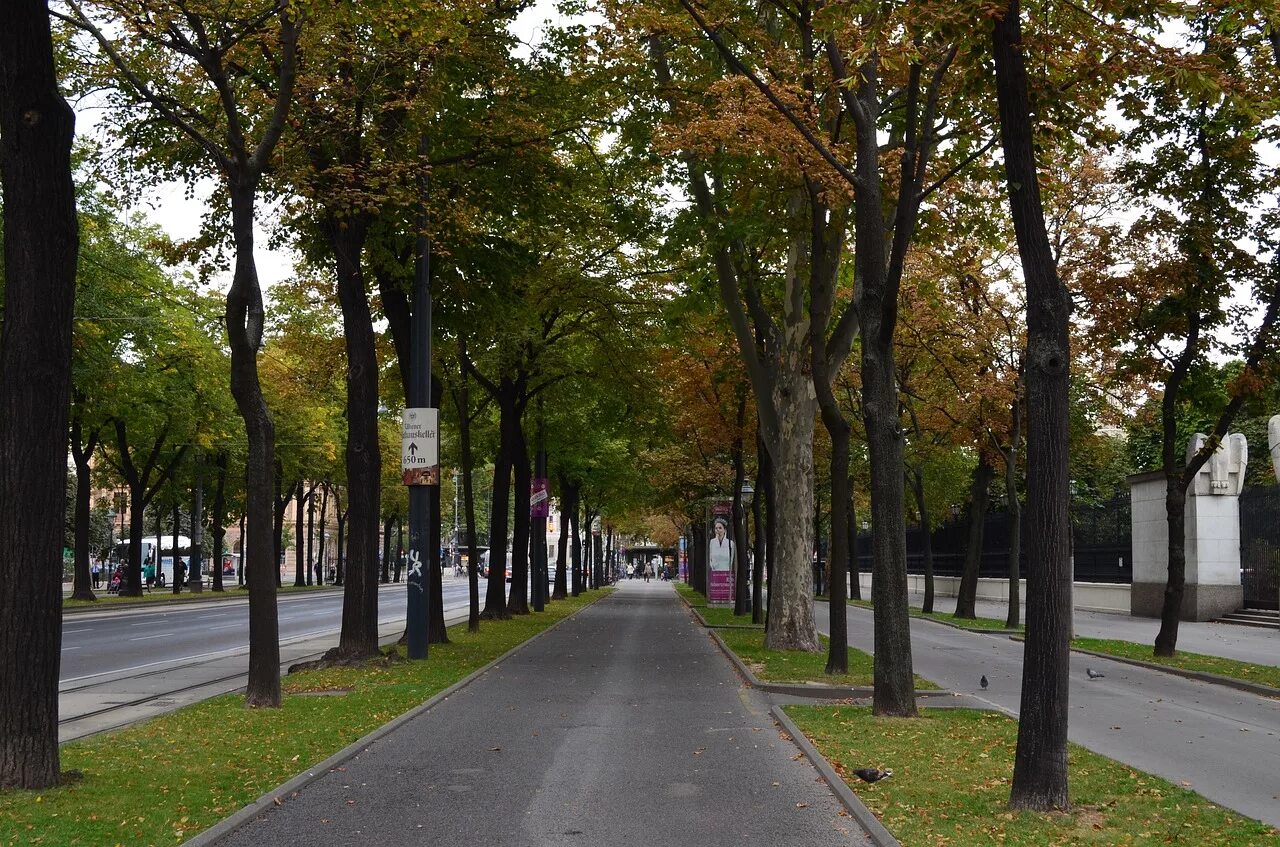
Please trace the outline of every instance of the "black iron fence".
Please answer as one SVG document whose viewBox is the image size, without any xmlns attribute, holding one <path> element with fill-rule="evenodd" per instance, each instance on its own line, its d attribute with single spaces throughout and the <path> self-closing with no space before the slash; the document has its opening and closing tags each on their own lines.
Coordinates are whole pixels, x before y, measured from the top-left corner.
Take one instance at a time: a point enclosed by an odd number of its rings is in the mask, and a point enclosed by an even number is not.
<svg viewBox="0 0 1280 847">
<path fill-rule="evenodd" d="M 1247 489 L 1240 495 L 1241 565 L 1245 607 L 1276 610 L 1280 607 L 1280 485 Z"/>
<path fill-rule="evenodd" d="M 1128 493 L 1102 505 L 1077 505 L 1072 507 L 1073 547 L 1076 581 L 1087 582 L 1128 583 L 1132 582 L 1131 509 Z M 968 545 L 969 520 L 962 516 L 937 528 L 930 535 L 935 575 L 960 577 Z M 1008 578 L 1011 516 L 1006 512 L 988 512 L 985 518 L 979 576 L 983 578 Z M 906 538 L 909 573 L 924 573 L 923 537 L 919 527 L 910 527 Z M 871 570 L 871 534 L 863 532 L 857 538 L 858 567 L 863 573 Z M 1020 561 L 1020 572 L 1025 576 L 1028 568 L 1025 519 L 1024 515 Z"/>
</svg>

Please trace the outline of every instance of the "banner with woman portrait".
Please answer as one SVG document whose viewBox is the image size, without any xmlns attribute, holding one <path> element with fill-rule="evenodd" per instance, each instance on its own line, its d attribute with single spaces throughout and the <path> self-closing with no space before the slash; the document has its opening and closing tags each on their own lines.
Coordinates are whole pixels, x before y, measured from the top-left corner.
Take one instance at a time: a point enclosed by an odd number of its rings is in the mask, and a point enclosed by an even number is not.
<svg viewBox="0 0 1280 847">
<path fill-rule="evenodd" d="M 729 500 L 711 503 L 710 509 L 708 533 L 708 589 L 707 598 L 710 605 L 732 604 L 734 599 L 735 551 L 731 521 L 732 504 Z"/>
</svg>

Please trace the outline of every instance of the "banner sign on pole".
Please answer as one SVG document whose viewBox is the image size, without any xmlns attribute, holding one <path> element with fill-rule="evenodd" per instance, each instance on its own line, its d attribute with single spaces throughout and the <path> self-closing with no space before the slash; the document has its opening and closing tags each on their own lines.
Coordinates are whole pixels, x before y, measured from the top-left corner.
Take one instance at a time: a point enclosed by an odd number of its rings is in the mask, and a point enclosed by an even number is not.
<svg viewBox="0 0 1280 847">
<path fill-rule="evenodd" d="M 545 518 L 549 516 L 549 487 L 547 478 L 536 478 L 531 481 L 530 502 L 530 516 L 534 518 Z"/>
<path fill-rule="evenodd" d="M 727 500 L 712 504 L 708 538 L 708 603 L 712 605 L 730 604 L 734 602 L 735 550 L 731 525 L 732 503 Z"/>
<path fill-rule="evenodd" d="M 402 459 L 403 485 L 438 485 L 440 471 L 438 461 L 438 409 L 421 407 L 405 409 L 402 416 Z"/>
</svg>

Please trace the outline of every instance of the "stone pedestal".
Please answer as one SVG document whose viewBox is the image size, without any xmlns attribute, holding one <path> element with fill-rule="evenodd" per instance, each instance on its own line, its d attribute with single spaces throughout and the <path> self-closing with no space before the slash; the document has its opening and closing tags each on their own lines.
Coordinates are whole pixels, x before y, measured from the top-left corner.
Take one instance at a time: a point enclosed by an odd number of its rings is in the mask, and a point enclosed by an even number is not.
<svg viewBox="0 0 1280 847">
<path fill-rule="evenodd" d="M 1185 509 L 1185 584 L 1181 616 L 1182 620 L 1206 621 L 1237 610 L 1244 605 L 1240 574 L 1240 528 L 1238 498 L 1247 456 L 1243 435 L 1230 435 L 1187 490 Z M 1131 613 L 1135 616 L 1160 617 L 1168 571 L 1168 525 L 1165 510 L 1165 477 L 1161 471 L 1130 477 L 1132 514 L 1133 580 L 1131 595 Z M 1203 435 L 1189 444 L 1189 455 L 1201 447 Z"/>
</svg>

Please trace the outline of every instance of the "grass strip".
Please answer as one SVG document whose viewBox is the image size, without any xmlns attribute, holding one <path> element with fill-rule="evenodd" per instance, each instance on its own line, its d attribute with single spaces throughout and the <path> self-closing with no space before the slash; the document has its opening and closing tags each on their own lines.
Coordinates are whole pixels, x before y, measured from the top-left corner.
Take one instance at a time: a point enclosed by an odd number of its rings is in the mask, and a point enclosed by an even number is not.
<svg viewBox="0 0 1280 847">
<path fill-rule="evenodd" d="M 753 624 L 751 614 L 735 615 L 732 607 L 706 606 L 696 609 L 709 626 L 716 627 L 735 626 L 748 627 L 763 630 L 763 624 Z"/>
<path fill-rule="evenodd" d="M 194 593 L 185 589 L 181 594 L 173 594 L 171 589 L 156 589 L 141 596 L 122 596 L 114 594 L 107 594 L 104 590 L 96 592 L 97 600 L 72 600 L 69 596 L 63 599 L 63 608 L 94 608 L 111 606 L 119 604 L 156 603 L 170 603 L 248 599 L 248 590 L 234 585 L 228 585 L 223 592 L 215 592 L 210 587 L 199 593 Z M 277 588 L 277 594 L 290 594 L 311 592 L 319 590 L 334 590 L 342 587 L 327 584 L 320 586 L 302 586 L 288 585 Z"/>
<path fill-rule="evenodd" d="M 725 643 L 734 651 L 760 680 L 772 682 L 809 682 L 832 685 L 869 686 L 873 685 L 873 659 L 869 654 L 853 648 L 848 648 L 848 674 L 830 675 L 825 672 L 829 639 L 820 635 L 824 650 L 818 653 L 784 650 L 769 650 L 764 647 L 762 633 L 748 630 L 723 629 L 717 632 Z M 916 688 L 934 690 L 939 686 L 916 675 L 915 680 Z"/>
<path fill-rule="evenodd" d="M 691 606 L 698 607 L 702 607 L 707 605 L 707 600 L 705 596 L 687 583 L 680 581 L 675 581 L 673 584 L 677 593 L 685 599 Z"/>
<path fill-rule="evenodd" d="M 923 618 L 950 625 L 968 629 L 976 629 L 1002 631 L 1007 630 L 1006 621 L 1002 619 L 977 617 L 973 618 L 960 618 L 951 613 L 939 612 L 925 613 L 921 610 L 913 607 L 908 611 L 912 617 Z M 860 600 L 849 600 L 848 605 L 870 609 L 874 606 L 870 601 Z M 1021 623 L 1016 629 L 1021 632 L 1025 628 Z"/>
<path fill-rule="evenodd" d="M 1069 751 L 1072 812 L 1051 814 L 1013 813 L 1007 809 L 1018 724 L 1004 715 L 970 710 L 923 710 L 919 719 L 876 718 L 866 708 L 842 706 L 785 706 L 785 710 L 872 811 L 905 847 L 960 845 L 967 847 L 1015 847 L 1184 844 L 1247 847 L 1276 844 L 1280 831 L 1227 810 L 1188 790 L 1072 744 Z M 851 771 L 864 767 L 892 768 L 894 777 L 869 786 L 857 780 Z"/>
<path fill-rule="evenodd" d="M 313 764 L 319 762 L 605 594 L 607 589 L 549 604 L 546 611 L 483 624 L 480 633 L 470 634 L 464 624 L 449 629 L 450 645 L 432 645 L 427 662 L 391 662 L 369 668 L 340 668 L 289 675 L 284 681 L 285 699 L 281 709 L 245 709 L 242 695 L 228 695 L 208 700 L 118 731 L 66 744 L 61 749 L 63 771 L 79 770 L 83 778 L 55 790 L 0 792 L 0 845 L 172 845 L 191 838 Z M 305 692 L 330 692 L 338 696 L 305 696 Z"/>
<path fill-rule="evenodd" d="M 1280 689 L 1280 666 L 1253 664 L 1231 659 L 1180 651 L 1174 657 L 1161 657 L 1155 656 L 1151 645 L 1119 640 L 1087 638 L 1074 638 L 1071 643 L 1072 647 L 1124 658 L 1191 671 L 1215 674 L 1234 679 Z"/>
</svg>

